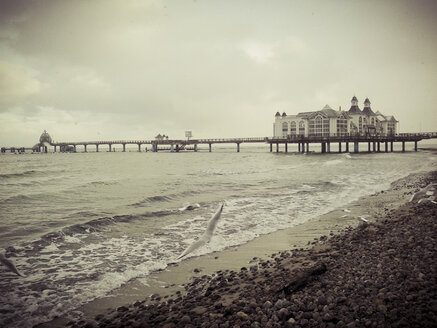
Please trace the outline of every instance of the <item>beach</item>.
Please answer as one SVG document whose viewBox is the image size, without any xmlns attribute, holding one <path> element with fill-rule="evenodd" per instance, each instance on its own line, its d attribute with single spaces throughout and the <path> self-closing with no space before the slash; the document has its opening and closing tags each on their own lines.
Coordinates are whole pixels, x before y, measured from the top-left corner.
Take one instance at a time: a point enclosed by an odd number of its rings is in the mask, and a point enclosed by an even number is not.
<svg viewBox="0 0 437 328">
<path fill-rule="evenodd" d="M 342 209 L 337 209 L 299 226 L 263 236 L 241 246 L 183 261 L 149 277 L 147 284 L 129 283 L 113 297 L 94 301 L 82 308 L 85 316 L 82 320 L 69 322 L 69 326 L 138 327 L 275 327 L 283 326 L 344 327 L 409 327 L 414 326 L 429 327 L 435 325 L 437 312 L 435 256 L 436 206 L 430 201 L 418 203 L 408 202 L 415 192 L 437 180 L 437 172 L 412 174 L 393 183 L 389 189 L 361 198 Z M 359 222 L 357 216 L 365 216 L 369 223 Z"/>
</svg>

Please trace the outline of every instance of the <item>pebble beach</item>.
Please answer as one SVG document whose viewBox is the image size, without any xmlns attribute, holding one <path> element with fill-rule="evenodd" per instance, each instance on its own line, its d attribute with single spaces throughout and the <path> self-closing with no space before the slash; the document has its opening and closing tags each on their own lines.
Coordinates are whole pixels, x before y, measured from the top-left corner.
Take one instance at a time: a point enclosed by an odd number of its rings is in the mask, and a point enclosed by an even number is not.
<svg viewBox="0 0 437 328">
<path fill-rule="evenodd" d="M 269 259 L 254 258 L 238 270 L 218 270 L 211 274 L 197 274 L 179 290 L 170 295 L 153 294 L 146 299 L 112 309 L 91 319 L 67 323 L 72 327 L 278 327 L 434 327 L 437 321 L 436 254 L 436 226 L 437 208 L 432 196 L 422 201 L 409 202 L 414 193 L 437 181 L 437 171 L 425 174 L 416 174 L 395 182 L 386 194 L 396 194 L 400 200 L 394 208 L 383 206 L 374 211 L 374 216 L 354 227 L 348 227 L 337 233 L 330 232 L 317 238 L 304 247 L 281 251 L 271 255 Z M 373 199 L 384 197 L 383 191 Z"/>
</svg>

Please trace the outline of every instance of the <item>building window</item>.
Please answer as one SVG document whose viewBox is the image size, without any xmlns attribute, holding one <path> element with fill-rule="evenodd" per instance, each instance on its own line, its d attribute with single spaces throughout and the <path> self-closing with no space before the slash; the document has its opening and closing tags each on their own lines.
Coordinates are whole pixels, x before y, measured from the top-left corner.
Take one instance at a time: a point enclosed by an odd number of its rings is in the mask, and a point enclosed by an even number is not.
<svg viewBox="0 0 437 328">
<path fill-rule="evenodd" d="M 287 122 L 283 122 L 282 125 L 282 130 L 286 135 L 288 132 L 288 124 Z"/>
<path fill-rule="evenodd" d="M 375 121 L 373 117 L 371 120 L 371 125 L 374 125 L 375 123 Z"/>
<path fill-rule="evenodd" d="M 296 135 L 296 122 L 292 121 L 290 124 L 290 134 L 292 135 Z"/>
<path fill-rule="evenodd" d="M 341 117 L 337 119 L 337 134 L 338 136 L 342 136 L 347 135 L 347 119 L 345 119 L 342 115 Z"/>
<path fill-rule="evenodd" d="M 302 135 L 302 137 L 305 133 L 305 125 L 304 121 L 300 121 L 299 124 L 299 135 Z"/>
<path fill-rule="evenodd" d="M 327 118 L 323 118 L 319 115 L 314 119 L 310 119 L 309 122 L 309 135 L 322 136 L 329 136 L 330 131 L 329 128 L 329 119 Z"/>
<path fill-rule="evenodd" d="M 387 134 L 389 135 L 393 135 L 397 132 L 395 132 L 395 127 L 396 123 L 392 122 L 388 122 L 387 125 Z"/>
</svg>

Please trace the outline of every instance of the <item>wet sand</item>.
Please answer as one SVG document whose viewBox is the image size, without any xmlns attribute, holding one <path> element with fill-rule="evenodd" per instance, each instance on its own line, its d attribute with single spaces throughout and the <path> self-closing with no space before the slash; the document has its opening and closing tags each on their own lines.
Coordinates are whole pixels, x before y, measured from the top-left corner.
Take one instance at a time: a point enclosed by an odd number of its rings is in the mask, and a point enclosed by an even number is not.
<svg viewBox="0 0 437 328">
<path fill-rule="evenodd" d="M 393 318 L 396 313 L 388 304 L 396 297 L 383 290 L 386 284 L 395 286 L 392 275 L 379 279 L 372 271 L 385 269 L 392 261 L 384 262 L 384 252 L 389 252 L 389 259 L 402 262 L 403 258 L 392 257 L 400 251 L 398 245 L 391 249 L 390 238 L 401 238 L 391 226 L 397 222 L 422 227 L 413 221 L 427 213 L 435 218 L 435 203 L 413 205 L 408 202 L 412 194 L 435 178 L 435 174 L 412 174 L 392 184 L 390 189 L 358 200 L 349 204 L 346 209 L 341 208 L 297 226 L 260 237 L 244 245 L 204 256 L 188 259 L 143 279 L 133 281 L 106 298 L 93 301 L 80 309 L 86 316 L 80 321 L 68 323 L 75 326 L 94 325 L 104 326 L 187 327 L 223 327 L 236 326 L 259 327 L 296 325 L 311 326 L 376 326 L 389 322 L 394 325 L 394 319 L 387 320 L 388 308 Z M 304 288 L 289 293 L 281 289 L 301 275 L 310 277 Z M 313 279 L 310 270 L 316 270 L 322 263 L 326 266 L 326 272 Z M 41 326 L 63 326 L 68 322 L 65 317 Z M 435 281 L 435 269 L 429 278 L 423 269 L 420 273 L 423 281 Z M 362 224 L 355 217 L 368 214 L 369 225 Z M 426 287 L 424 295 L 434 292 L 435 302 L 435 285 Z M 433 317 L 425 313 L 425 318 L 435 318 L 435 304 L 430 301 Z M 367 249 L 379 247 L 377 251 L 373 250 L 373 257 L 368 255 Z M 433 263 L 429 257 L 423 259 L 430 268 Z M 435 231 L 428 226 L 426 231 L 419 229 L 418 233 Z M 403 322 L 413 321 L 408 315 Z M 395 237 L 387 236 L 393 229 Z M 404 249 L 406 255 L 411 249 Z M 381 237 L 371 241 L 376 235 Z M 374 267 L 369 266 L 372 259 Z M 378 313 L 382 308 L 384 315 Z M 375 281 L 380 285 L 376 288 Z"/>
</svg>

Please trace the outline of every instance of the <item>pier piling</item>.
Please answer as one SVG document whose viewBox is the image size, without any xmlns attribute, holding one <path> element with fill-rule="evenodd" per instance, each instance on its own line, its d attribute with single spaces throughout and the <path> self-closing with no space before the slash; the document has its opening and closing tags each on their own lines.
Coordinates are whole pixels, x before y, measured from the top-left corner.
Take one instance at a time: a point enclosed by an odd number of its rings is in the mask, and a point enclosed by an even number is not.
<svg viewBox="0 0 437 328">
<path fill-rule="evenodd" d="M 354 142 L 354 153 L 358 153 L 359 151 L 359 143 L 358 142 Z"/>
</svg>

